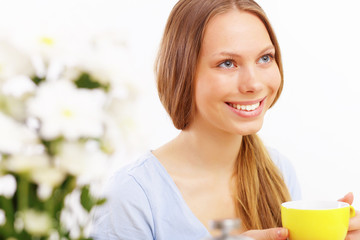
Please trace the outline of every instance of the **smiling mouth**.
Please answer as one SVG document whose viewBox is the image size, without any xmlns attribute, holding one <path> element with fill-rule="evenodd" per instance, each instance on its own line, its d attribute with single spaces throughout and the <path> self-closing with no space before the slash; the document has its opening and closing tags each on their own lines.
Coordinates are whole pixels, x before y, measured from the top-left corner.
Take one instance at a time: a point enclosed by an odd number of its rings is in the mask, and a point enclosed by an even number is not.
<svg viewBox="0 0 360 240">
<path fill-rule="evenodd" d="M 248 105 L 243 105 L 232 103 L 227 102 L 226 104 L 232 107 L 233 108 L 238 110 L 249 111 L 249 112 L 252 111 L 256 110 L 260 105 L 260 101 L 254 104 Z"/>
</svg>

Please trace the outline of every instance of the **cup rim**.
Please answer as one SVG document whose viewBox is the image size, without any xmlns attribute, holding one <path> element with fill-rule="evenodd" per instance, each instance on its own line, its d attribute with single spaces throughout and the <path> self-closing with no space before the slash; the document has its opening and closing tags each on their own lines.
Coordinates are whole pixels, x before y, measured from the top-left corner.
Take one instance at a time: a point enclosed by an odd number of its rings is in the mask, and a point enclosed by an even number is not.
<svg viewBox="0 0 360 240">
<path fill-rule="evenodd" d="M 293 201 L 290 201 L 282 203 L 281 206 L 287 209 L 304 210 L 331 210 L 345 208 L 351 206 L 348 203 L 339 201 L 319 200 L 297 200 Z M 309 207 L 308 208 L 309 204 L 318 204 L 324 206 L 334 205 L 334 207 L 325 207 L 327 208 L 319 207 Z"/>
</svg>

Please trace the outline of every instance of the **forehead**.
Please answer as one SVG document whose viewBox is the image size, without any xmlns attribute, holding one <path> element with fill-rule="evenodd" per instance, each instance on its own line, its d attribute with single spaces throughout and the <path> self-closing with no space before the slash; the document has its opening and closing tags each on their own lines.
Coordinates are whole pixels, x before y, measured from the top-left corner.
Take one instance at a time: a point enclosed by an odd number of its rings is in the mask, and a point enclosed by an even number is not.
<svg viewBox="0 0 360 240">
<path fill-rule="evenodd" d="M 202 43 L 202 53 L 205 53 L 221 51 L 230 51 L 242 54 L 250 54 L 266 47 L 272 44 L 269 34 L 263 22 L 254 14 L 244 11 L 234 9 L 227 12 L 214 16 L 208 23 L 206 27 Z"/>
</svg>

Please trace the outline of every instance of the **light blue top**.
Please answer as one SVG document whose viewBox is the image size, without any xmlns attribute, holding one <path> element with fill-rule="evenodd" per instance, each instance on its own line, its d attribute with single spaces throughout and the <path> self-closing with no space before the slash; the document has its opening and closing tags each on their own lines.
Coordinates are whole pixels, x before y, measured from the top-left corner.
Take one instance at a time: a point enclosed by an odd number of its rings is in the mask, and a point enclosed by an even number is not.
<svg viewBox="0 0 360 240">
<path fill-rule="evenodd" d="M 168 173 L 155 156 L 150 151 L 142 158 L 117 172 L 110 180 L 107 190 L 107 203 L 96 212 L 93 224 L 93 232 L 92 237 L 96 240 L 199 240 L 210 235 L 206 228 L 195 216 L 185 202 L 178 188 Z M 282 173 L 291 195 L 292 199 L 296 200 L 301 198 L 301 193 L 294 169 L 290 162 L 276 151 L 270 148 L 269 152 L 273 161 L 279 168 Z"/>
</svg>

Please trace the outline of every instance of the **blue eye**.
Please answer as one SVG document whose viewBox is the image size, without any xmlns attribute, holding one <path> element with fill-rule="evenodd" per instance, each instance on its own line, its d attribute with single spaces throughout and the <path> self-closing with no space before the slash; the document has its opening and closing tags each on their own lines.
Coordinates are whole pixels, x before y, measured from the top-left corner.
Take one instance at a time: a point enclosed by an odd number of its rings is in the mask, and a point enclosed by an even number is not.
<svg viewBox="0 0 360 240">
<path fill-rule="evenodd" d="M 258 63 L 267 63 L 272 62 L 270 61 L 274 58 L 273 57 L 271 54 L 267 54 L 263 56 L 259 59 Z"/>
<path fill-rule="evenodd" d="M 219 65 L 219 67 L 224 68 L 231 68 L 235 67 L 235 66 L 232 60 L 227 60 L 225 61 Z"/>
</svg>

